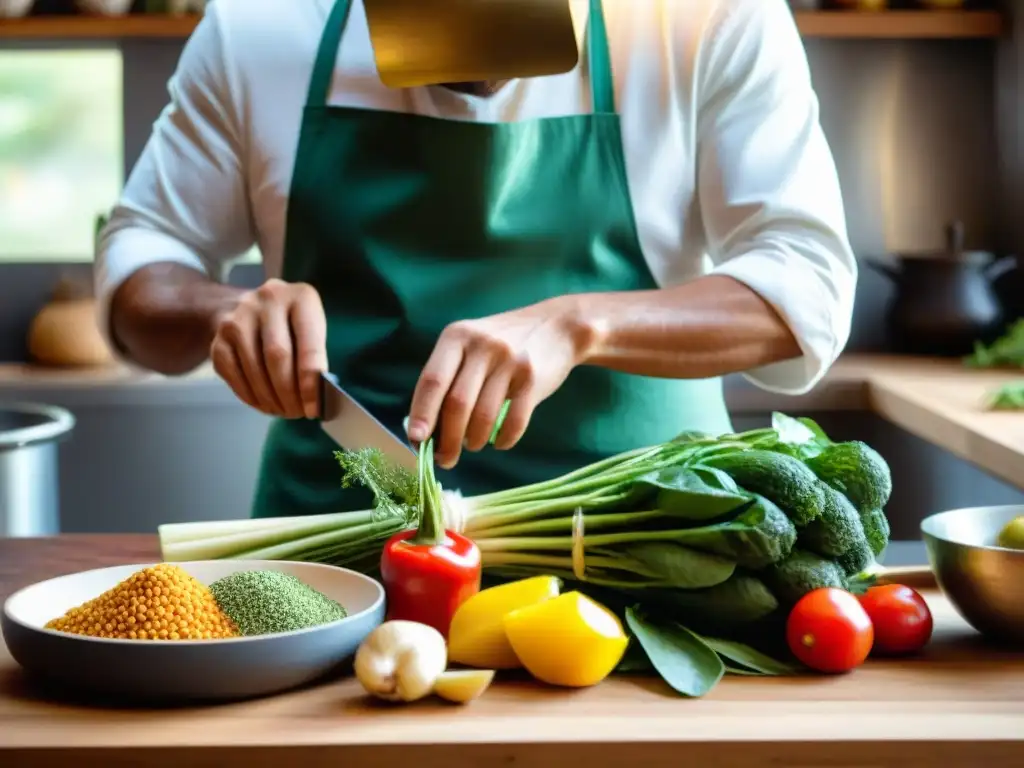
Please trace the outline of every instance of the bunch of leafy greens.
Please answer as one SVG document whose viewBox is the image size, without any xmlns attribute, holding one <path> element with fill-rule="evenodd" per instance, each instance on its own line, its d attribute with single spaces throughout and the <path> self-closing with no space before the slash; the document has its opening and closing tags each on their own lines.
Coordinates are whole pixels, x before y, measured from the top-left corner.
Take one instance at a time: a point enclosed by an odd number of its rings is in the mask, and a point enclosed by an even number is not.
<svg viewBox="0 0 1024 768">
<path fill-rule="evenodd" d="M 976 368 L 1024 368 L 1024 318 L 1013 323 L 1002 336 L 989 345 L 976 342 L 973 353 L 964 359 L 964 364 L 969 367 Z"/>
<path fill-rule="evenodd" d="M 1015 381 L 1005 383 L 989 395 L 988 401 L 986 405 L 989 410 L 1019 410 L 1024 409 L 1024 381 Z"/>
<path fill-rule="evenodd" d="M 772 427 L 716 437 L 692 431 L 666 443 L 617 455 L 548 481 L 468 498 L 441 489 L 430 466 L 418 479 L 390 465 L 375 450 L 337 453 L 346 484 L 360 483 L 375 493 L 375 510 L 286 520 L 239 521 L 251 524 L 243 531 L 223 528 L 237 524 L 194 523 L 160 528 L 165 559 L 189 559 L 200 550 L 203 557 L 270 557 L 317 561 L 369 570 L 378 562 L 382 541 L 395 531 L 415 525 L 426 503 L 442 506 L 447 526 L 460 529 L 479 545 L 487 578 L 502 580 L 541 574 L 556 576 L 620 613 L 634 640 L 621 670 L 654 670 L 682 695 L 703 696 L 726 673 L 757 675 L 791 674 L 799 669 L 784 647 L 782 625 L 789 608 L 804 594 L 823 585 L 857 590 L 869 583 L 875 560 L 888 543 L 889 529 L 883 510 L 891 492 L 890 468 L 874 450 L 860 442 L 833 443 L 814 422 L 774 413 Z M 198 526 L 218 526 L 206 537 Z"/>
<path fill-rule="evenodd" d="M 986 369 L 1001 368 L 1013 369 L 1024 368 L 1024 319 L 1020 319 L 1010 326 L 1002 336 L 989 345 L 976 342 L 973 353 L 964 359 L 965 366 L 972 368 L 982 368 Z M 1024 381 L 1011 381 L 1000 386 L 987 395 L 985 406 L 988 410 L 1024 410 Z"/>
</svg>

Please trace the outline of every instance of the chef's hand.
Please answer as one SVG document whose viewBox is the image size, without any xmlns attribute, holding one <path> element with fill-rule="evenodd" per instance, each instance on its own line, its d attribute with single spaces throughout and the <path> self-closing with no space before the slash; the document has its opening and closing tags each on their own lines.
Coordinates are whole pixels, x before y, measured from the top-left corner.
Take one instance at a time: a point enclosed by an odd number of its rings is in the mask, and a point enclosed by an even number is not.
<svg viewBox="0 0 1024 768">
<path fill-rule="evenodd" d="M 242 295 L 235 307 L 215 319 L 215 333 L 210 349 L 210 356 L 215 370 L 228 384 L 239 398 L 252 407 L 269 415 L 288 418 L 317 418 L 319 409 L 319 374 L 327 368 L 325 312 L 319 295 L 310 285 L 271 279 L 258 288 Z"/>
<path fill-rule="evenodd" d="M 487 444 L 506 399 L 512 401 L 494 446 L 499 449 L 510 449 L 520 440 L 537 405 L 554 392 L 581 361 L 588 344 L 588 336 L 574 314 L 570 298 L 548 300 L 525 308 L 485 318 L 456 322 L 444 330 L 422 372 L 413 396 L 407 435 L 415 444 L 435 435 L 435 459 L 442 468 L 451 468 L 458 461 L 462 448 L 477 452 Z"/>
</svg>

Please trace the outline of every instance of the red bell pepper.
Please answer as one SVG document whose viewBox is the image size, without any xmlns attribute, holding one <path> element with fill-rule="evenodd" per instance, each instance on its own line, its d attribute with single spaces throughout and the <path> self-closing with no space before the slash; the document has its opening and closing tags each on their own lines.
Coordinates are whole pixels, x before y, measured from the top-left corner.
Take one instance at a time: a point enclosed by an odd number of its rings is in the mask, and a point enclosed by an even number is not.
<svg viewBox="0 0 1024 768">
<path fill-rule="evenodd" d="M 384 547 L 381 563 L 382 580 L 386 590 L 389 620 L 408 620 L 432 626 L 447 638 L 452 617 L 459 606 L 480 589 L 481 573 L 481 555 L 478 547 L 471 539 L 444 528 L 440 491 L 434 478 L 432 439 L 419 447 L 419 463 L 420 517 L 418 530 L 400 532 L 389 539 Z"/>
</svg>

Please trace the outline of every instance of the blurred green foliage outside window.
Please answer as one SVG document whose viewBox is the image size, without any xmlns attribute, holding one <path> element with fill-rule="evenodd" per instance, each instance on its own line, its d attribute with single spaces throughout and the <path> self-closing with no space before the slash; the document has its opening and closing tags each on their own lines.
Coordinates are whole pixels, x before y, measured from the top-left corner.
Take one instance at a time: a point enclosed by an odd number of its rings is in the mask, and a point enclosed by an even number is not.
<svg viewBox="0 0 1024 768">
<path fill-rule="evenodd" d="M 122 58 L 119 50 L 95 49 L 69 51 L 12 49 L 0 51 L 0 261 L 87 261 L 92 259 L 96 219 L 116 201 L 124 179 L 123 94 Z"/>
</svg>

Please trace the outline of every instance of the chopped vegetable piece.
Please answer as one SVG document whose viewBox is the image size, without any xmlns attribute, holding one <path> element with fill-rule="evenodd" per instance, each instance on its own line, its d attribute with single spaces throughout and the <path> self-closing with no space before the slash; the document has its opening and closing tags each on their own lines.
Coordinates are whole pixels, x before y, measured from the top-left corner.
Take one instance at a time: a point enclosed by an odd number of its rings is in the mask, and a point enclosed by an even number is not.
<svg viewBox="0 0 1024 768">
<path fill-rule="evenodd" d="M 554 598 L 559 594 L 560 582 L 556 577 L 540 576 L 512 582 L 483 590 L 472 596 L 459 606 L 451 622 L 448 637 L 448 653 L 451 661 L 469 666 L 491 669 L 514 669 L 522 666 L 507 637 L 504 622 L 505 616 L 516 610 Z"/>
<path fill-rule="evenodd" d="M 525 668 L 537 679 L 552 685 L 570 687 L 586 687 L 596 685 L 611 673 L 621 661 L 628 645 L 628 638 L 618 618 L 605 607 L 578 592 L 571 592 L 509 613 L 504 620 L 505 628 L 512 647 Z"/>
<path fill-rule="evenodd" d="M 434 694 L 447 701 L 463 704 L 468 703 L 480 697 L 492 683 L 495 676 L 495 670 L 449 670 L 440 675 L 434 685 Z"/>
<path fill-rule="evenodd" d="M 1001 410 L 1014 411 L 1024 409 L 1024 382 L 1018 381 L 1013 381 L 1004 384 L 988 395 L 986 405 L 989 410 Z"/>
</svg>

